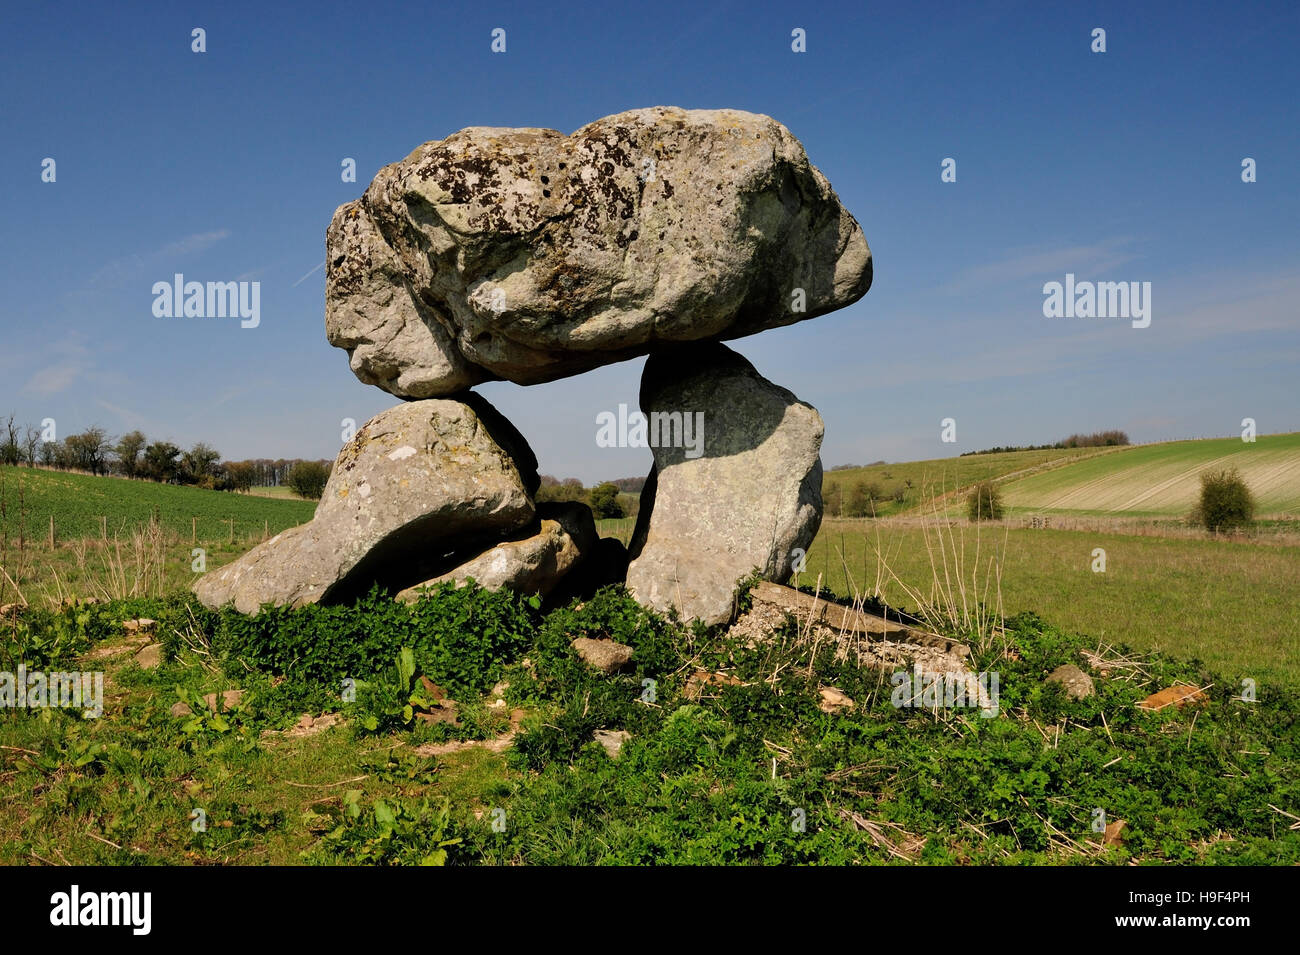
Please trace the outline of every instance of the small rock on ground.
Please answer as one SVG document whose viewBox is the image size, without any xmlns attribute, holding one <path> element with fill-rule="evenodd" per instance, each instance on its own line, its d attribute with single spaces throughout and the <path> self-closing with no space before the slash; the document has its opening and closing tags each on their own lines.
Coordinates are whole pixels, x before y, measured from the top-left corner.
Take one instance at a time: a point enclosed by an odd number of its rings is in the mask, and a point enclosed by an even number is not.
<svg viewBox="0 0 1300 955">
<path fill-rule="evenodd" d="M 610 758 L 618 758 L 623 745 L 632 735 L 624 730 L 596 730 L 593 735 L 594 739 L 603 747 Z"/>
<path fill-rule="evenodd" d="M 609 639 L 595 639 L 580 637 L 572 641 L 572 646 L 586 663 L 607 674 L 615 673 L 629 664 L 633 656 L 632 648 Z"/>
<path fill-rule="evenodd" d="M 1060 684 L 1068 696 L 1073 699 L 1079 700 L 1095 695 L 1094 683 L 1089 675 L 1073 664 L 1060 665 L 1046 677 L 1046 681 Z"/>
</svg>

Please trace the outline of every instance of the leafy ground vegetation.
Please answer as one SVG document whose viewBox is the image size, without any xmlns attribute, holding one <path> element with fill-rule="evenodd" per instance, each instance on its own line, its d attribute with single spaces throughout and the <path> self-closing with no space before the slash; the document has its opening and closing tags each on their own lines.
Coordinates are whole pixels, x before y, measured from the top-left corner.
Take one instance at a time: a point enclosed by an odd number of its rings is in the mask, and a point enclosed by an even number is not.
<svg viewBox="0 0 1300 955">
<path fill-rule="evenodd" d="M 0 862 L 15 864 L 751 864 L 1126 864 L 1130 863 L 1293 864 L 1300 862 L 1300 708 L 1293 685 L 1260 684 L 1253 702 L 1235 676 L 1221 677 L 1193 661 L 1139 653 L 1061 631 L 1030 613 L 970 634 L 974 670 L 999 674 L 999 713 L 986 719 L 975 709 L 894 707 L 890 678 L 789 627 L 768 641 L 683 626 L 643 610 L 617 588 L 548 612 L 523 597 L 446 587 L 407 607 L 374 594 L 349 607 L 281 609 L 254 616 L 203 610 L 188 595 L 26 610 L 0 621 L 0 669 L 105 670 L 104 715 L 91 721 L 65 709 L 0 710 Z M 608 676 L 580 661 L 571 643 L 580 636 L 614 639 L 635 649 L 628 670 Z M 144 670 L 130 652 L 117 657 L 125 620 L 153 618 L 163 662 Z M 1205 704 L 1147 712 L 1138 701 L 1177 682 L 1204 688 Z M 1043 677 L 1066 662 L 1091 672 L 1098 694 L 1076 702 Z M 614 758 L 593 734 L 617 729 L 630 734 Z M 825 713 L 820 690 L 832 685 L 853 704 Z M 1098 820 L 1125 825 L 1109 842 L 1095 828 Z M 245 691 L 226 706 L 223 691 Z"/>
</svg>

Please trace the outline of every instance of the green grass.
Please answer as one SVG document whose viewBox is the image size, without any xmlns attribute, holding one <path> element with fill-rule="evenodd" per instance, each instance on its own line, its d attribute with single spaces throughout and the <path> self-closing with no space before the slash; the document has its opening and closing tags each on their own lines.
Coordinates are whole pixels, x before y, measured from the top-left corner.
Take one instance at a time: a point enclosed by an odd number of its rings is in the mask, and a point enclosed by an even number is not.
<svg viewBox="0 0 1300 955">
<path fill-rule="evenodd" d="M 523 712 L 522 726 L 505 754 L 480 749 L 427 758 L 413 752 L 433 732 L 424 725 L 363 733 L 359 714 L 285 658 L 272 670 L 249 660 L 259 631 L 240 615 L 215 616 L 174 601 L 125 603 L 39 614 L 0 629 L 0 657 L 7 659 L 27 640 L 22 656 L 49 669 L 72 669 L 88 650 L 116 642 L 121 620 L 144 614 L 185 632 L 159 670 L 142 671 L 127 657 L 92 664 L 106 670 L 106 711 L 94 721 L 60 710 L 0 710 L 0 865 L 414 864 L 444 841 L 452 864 L 1205 864 L 1297 864 L 1300 836 L 1277 810 L 1300 805 L 1300 708 L 1293 688 L 1260 684 L 1256 702 L 1243 701 L 1229 678 L 1159 655 L 1108 657 L 1115 669 L 1094 668 L 1080 652 L 1096 646 L 1031 617 L 1013 622 L 1003 642 L 975 650 L 972 669 L 1000 673 L 999 712 L 896 708 L 888 676 L 836 657 L 835 647 L 788 632 L 768 644 L 680 630 L 609 592 L 531 620 L 527 641 L 499 661 L 508 705 Z M 633 670 L 608 677 L 582 665 L 569 645 L 572 635 L 610 635 L 635 647 Z M 222 721 L 169 714 L 178 687 L 194 694 L 240 687 L 247 695 Z M 1136 704 L 1153 690 L 1176 682 L 1214 685 L 1204 708 L 1143 712 Z M 506 716 L 467 688 L 456 694 L 466 721 L 459 738 L 490 739 L 505 730 Z M 1092 669 L 1097 696 L 1072 702 L 1042 678 L 1067 661 Z M 346 723 L 304 740 L 267 736 L 322 708 L 343 713 Z M 697 668 L 731 673 L 736 681 L 692 701 L 684 696 L 686 676 Z M 335 611 L 334 622 L 366 636 L 391 609 Z M 632 735 L 614 761 L 591 738 L 596 728 L 627 729 Z M 1099 812 L 1126 823 L 1124 844 L 1105 846 L 1092 826 Z M 836 686 L 855 701 L 845 711 L 825 714 L 818 706 L 821 685 Z M 380 655 L 363 663 L 357 677 L 376 681 L 387 662 Z M 286 634 L 314 615 L 306 609 L 281 615 Z M 352 668 L 356 641 L 320 647 L 346 651 Z M 641 701 L 650 679 L 657 681 L 654 706 Z M 229 643 L 231 626 L 255 642 Z M 206 829 L 191 825 L 196 809 L 204 810 Z"/>
<path fill-rule="evenodd" d="M 1236 466 L 1257 499 L 1259 513 L 1300 517 L 1300 433 L 1261 436 L 1252 444 L 1233 438 L 1173 442 L 1127 448 L 1007 482 L 1002 488 L 1005 501 L 1013 511 L 1131 516 L 1184 516 L 1192 509 L 1200 490 L 1199 475 L 1205 471 Z"/>
<path fill-rule="evenodd" d="M 233 518 L 235 538 L 265 531 L 274 534 L 312 519 L 316 502 L 279 499 L 118 478 L 15 467 L 0 467 L 7 512 L 3 527 L 11 540 L 18 537 L 20 508 L 28 539 L 48 539 L 50 516 L 54 517 L 56 540 L 100 536 L 106 526 L 109 539 L 116 533 L 127 533 L 148 521 L 154 512 L 165 529 L 189 540 L 194 526 L 201 541 L 229 537 Z"/>
<path fill-rule="evenodd" d="M 983 593 L 991 557 L 997 555 L 1001 566 L 1001 593 L 1006 614 L 1033 611 L 1061 627 L 1101 641 L 1202 659 L 1217 670 L 1261 680 L 1300 682 L 1300 547 L 1262 544 L 1251 541 L 1142 536 L 1114 533 L 982 526 L 977 583 L 972 584 L 977 540 L 974 525 L 954 524 L 967 589 Z M 840 594 L 874 590 L 878 581 L 888 603 L 913 607 L 917 604 L 877 561 L 877 550 L 898 580 L 928 599 L 935 581 L 923 527 L 889 522 L 825 521 L 808 557 L 801 583 L 813 583 L 821 572 L 826 586 Z M 1094 547 L 1106 550 L 1106 572 L 1091 571 Z M 937 530 L 928 532 L 938 562 Z M 940 562 L 937 577 L 945 579 Z"/>
<path fill-rule="evenodd" d="M 854 486 L 861 481 L 878 485 L 885 500 L 878 503 L 877 516 L 888 516 L 912 510 L 936 496 L 969 486 L 985 479 L 999 480 L 1021 472 L 1060 467 L 1068 463 L 1114 452 L 1116 448 L 1073 448 L 972 455 L 921 461 L 878 465 L 826 472 L 823 481 L 823 498 L 832 498 L 836 486 L 841 489 L 846 507 Z M 902 503 L 889 500 L 900 489 L 905 495 Z"/>
</svg>

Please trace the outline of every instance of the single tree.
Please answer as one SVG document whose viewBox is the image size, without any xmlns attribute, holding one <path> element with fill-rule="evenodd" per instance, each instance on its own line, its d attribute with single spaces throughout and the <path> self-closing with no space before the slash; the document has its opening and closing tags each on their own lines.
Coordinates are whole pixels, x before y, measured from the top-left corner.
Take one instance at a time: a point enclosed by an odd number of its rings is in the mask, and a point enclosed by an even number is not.
<svg viewBox="0 0 1300 955">
<path fill-rule="evenodd" d="M 1201 478 L 1201 491 L 1199 501 L 1191 516 L 1191 521 L 1215 532 L 1251 526 L 1255 512 L 1255 499 L 1237 469 L 1233 467 L 1225 470 L 1202 473 Z"/>
<path fill-rule="evenodd" d="M 28 424 L 25 428 L 23 440 L 23 450 L 26 461 L 29 468 L 34 468 L 41 443 L 41 430 L 32 425 Z"/>
<path fill-rule="evenodd" d="M 595 517 L 599 519 L 614 518 L 623 518 L 624 510 L 618 499 L 618 489 L 616 485 L 610 482 L 605 482 L 593 488 L 590 492 L 590 507 Z"/>
<path fill-rule="evenodd" d="M 286 484 L 301 497 L 312 500 L 319 500 L 322 495 L 330 474 L 330 469 L 325 463 L 318 461 L 299 461 L 289 469 Z"/>
<path fill-rule="evenodd" d="M 986 480 L 974 486 L 968 494 L 967 501 L 968 518 L 973 522 L 977 522 L 981 520 L 1000 520 L 1003 516 L 1004 510 L 1000 490 L 992 481 Z"/>
<path fill-rule="evenodd" d="M 113 450 L 118 460 L 119 466 L 123 475 L 129 478 L 135 478 L 141 471 L 141 456 L 147 444 L 147 440 L 144 434 L 138 430 L 134 430 L 122 436 Z"/>
<path fill-rule="evenodd" d="M 171 483 L 176 476 L 178 467 L 176 459 L 180 453 L 180 449 L 169 441 L 156 441 L 147 446 L 145 450 L 142 470 L 143 474 L 152 480 L 164 483 Z"/>
</svg>

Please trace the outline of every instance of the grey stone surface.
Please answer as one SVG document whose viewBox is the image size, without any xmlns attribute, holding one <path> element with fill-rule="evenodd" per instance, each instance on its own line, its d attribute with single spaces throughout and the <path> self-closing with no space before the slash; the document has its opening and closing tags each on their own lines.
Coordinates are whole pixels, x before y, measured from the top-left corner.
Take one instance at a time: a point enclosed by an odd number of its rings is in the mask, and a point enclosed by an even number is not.
<svg viewBox="0 0 1300 955">
<path fill-rule="evenodd" d="M 537 505 L 538 526 L 529 528 L 515 539 L 501 542 L 449 571 L 397 594 L 398 600 L 415 601 L 422 589 L 453 580 L 459 587 L 471 578 L 482 587 L 493 590 L 508 589 L 518 593 L 548 595 L 564 580 L 565 576 L 594 550 L 598 537 L 591 511 L 586 505 L 570 502 L 551 502 Z"/>
<path fill-rule="evenodd" d="M 312 522 L 282 532 L 225 567 L 206 573 L 193 588 L 203 603 L 211 607 L 232 603 L 241 612 L 254 613 L 264 603 L 297 605 L 353 599 L 376 582 L 398 589 L 428 578 L 449 553 L 476 545 L 481 549 L 534 521 L 535 512 L 531 497 L 538 484 L 535 456 L 513 426 L 481 397 L 468 392 L 459 398 L 408 402 L 370 419 L 340 452 Z"/>
<path fill-rule="evenodd" d="M 326 326 L 329 342 L 348 351 L 356 377 L 403 397 L 424 398 L 450 394 L 485 380 L 504 379 L 526 384 L 544 382 L 648 353 L 665 344 L 738 337 L 808 319 L 853 303 L 871 286 L 871 253 L 860 228 L 789 130 L 769 117 L 735 110 L 687 110 L 657 107 L 623 112 L 596 121 L 567 136 L 550 129 L 472 127 L 417 148 L 405 159 L 382 169 L 361 198 L 338 209 L 327 233 Z"/>
<path fill-rule="evenodd" d="M 765 579 L 783 583 L 790 577 L 795 548 L 808 549 L 822 516 L 820 446 L 823 435 L 823 420 L 814 408 L 762 377 L 747 360 L 721 344 L 708 344 L 650 356 L 643 374 L 640 405 L 644 414 L 703 412 L 703 440 L 696 458 L 689 447 L 665 446 L 662 424 L 654 452 L 655 466 L 642 494 L 637 524 L 629 548 L 628 588 L 641 603 L 663 612 L 675 607 L 684 619 L 716 624 L 730 620 L 738 581 L 757 569 Z"/>
</svg>

